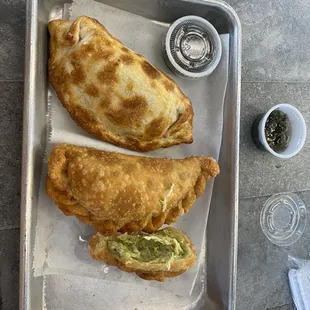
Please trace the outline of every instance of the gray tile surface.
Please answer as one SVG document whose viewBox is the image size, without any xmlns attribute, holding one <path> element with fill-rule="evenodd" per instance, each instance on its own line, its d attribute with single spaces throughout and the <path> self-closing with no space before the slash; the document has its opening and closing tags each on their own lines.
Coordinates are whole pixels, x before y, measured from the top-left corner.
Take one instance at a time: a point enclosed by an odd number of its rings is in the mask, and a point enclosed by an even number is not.
<svg viewBox="0 0 310 310">
<path fill-rule="evenodd" d="M 23 95 L 24 49 L 25 25 L 25 0 L 0 0 L 0 7 L 0 107 L 1 111 L 0 134 L 0 219 L 0 309 L 9 310 L 13 310 L 18 309 L 19 257 L 19 229 L 11 229 L 19 226 L 20 184 L 20 174 L 22 131 Z M 22 81 L 20 82 L 7 82 L 9 81 Z"/>
<path fill-rule="evenodd" d="M 310 155 L 309 157 L 310 148 L 310 84 L 290 83 L 243 83 L 242 87 L 240 150 L 240 197 L 249 197 L 260 196 L 285 191 L 298 191 L 310 189 Z M 292 158 L 287 160 L 279 159 L 268 153 L 260 150 L 256 147 L 252 141 L 251 134 L 251 127 L 253 122 L 257 116 L 265 112 L 274 105 L 280 103 L 291 103 L 299 109 L 305 118 L 308 128 L 308 138 L 304 147 L 300 153 Z"/>
<path fill-rule="evenodd" d="M 243 52 L 242 56 L 243 60 L 242 77 L 242 81 L 295 81 L 310 82 L 310 33 L 308 29 L 310 10 L 310 1 L 304 0 L 276 0 L 272 1 L 268 0 L 226 0 L 231 4 L 238 14 L 242 24 L 243 34 Z"/>
<path fill-rule="evenodd" d="M 0 309 L 7 310 L 14 310 L 18 309 L 18 286 L 19 264 L 19 229 L 12 230 L 6 230 L 0 231 Z"/>
<path fill-rule="evenodd" d="M 0 0 L 0 56 L 0 80 L 22 80 L 24 68 L 24 56 L 25 34 L 25 0 Z"/>
<path fill-rule="evenodd" d="M 293 303 L 289 303 L 291 304 L 287 304 L 279 306 L 266 309 L 267 310 L 293 310 L 295 309 Z"/>
<path fill-rule="evenodd" d="M 251 126 L 256 116 L 278 103 L 290 103 L 296 106 L 303 113 L 309 129 L 310 125 L 310 110 L 309 106 L 310 94 L 310 34 L 307 30 L 308 18 L 310 11 L 310 2 L 303 0 L 294 1 L 284 0 L 269 1 L 265 0 L 258 1 L 252 0 L 227 0 L 235 9 L 241 20 L 243 33 L 242 78 L 241 132 L 240 141 L 240 197 L 262 196 L 284 191 L 296 191 L 310 189 L 309 166 L 310 161 L 309 152 L 310 145 L 309 138 L 302 152 L 294 158 L 286 161 L 277 159 L 257 149 L 253 144 L 251 138 Z M 280 248 L 270 243 L 261 232 L 259 221 L 259 215 L 263 203 L 268 197 L 241 199 L 239 207 L 239 239 L 237 295 L 237 310 L 265 309 L 280 310 L 293 310 L 294 308 L 290 294 L 287 277 L 288 264 L 287 255 L 292 254 L 305 258 L 309 257 L 309 250 L 310 224 L 301 239 L 289 247 Z M 305 192 L 299 194 L 309 205 L 310 201 L 310 192 Z M 263 82 L 261 83 L 245 83 L 247 82 Z"/>
<path fill-rule="evenodd" d="M 273 308 L 278 309 L 293 309 L 291 300 L 287 273 L 290 266 L 287 255 L 291 255 L 306 259 L 310 259 L 309 245 L 310 231 L 310 225 L 307 226 L 305 232 L 297 242 L 290 246 L 286 247 L 279 247 L 271 243 L 262 232 L 260 226 L 260 212 L 263 204 L 268 197 L 241 199 L 239 206 L 239 237 L 238 260 L 237 302 L 237 310 L 259 310 Z M 308 207 L 310 204 L 310 191 L 298 193 Z"/>
<path fill-rule="evenodd" d="M 0 212 L 1 216 L 0 225 L 0 229 L 5 229 L 15 227 L 19 227 L 19 221 L 20 217 L 19 213 L 20 207 L 20 180 L 21 158 L 22 129 L 23 97 L 23 83 L 19 82 L 0 82 L 0 91 L 1 95 L 0 100 L 1 119 L 0 126 L 0 152 L 1 156 L 0 165 Z"/>
</svg>

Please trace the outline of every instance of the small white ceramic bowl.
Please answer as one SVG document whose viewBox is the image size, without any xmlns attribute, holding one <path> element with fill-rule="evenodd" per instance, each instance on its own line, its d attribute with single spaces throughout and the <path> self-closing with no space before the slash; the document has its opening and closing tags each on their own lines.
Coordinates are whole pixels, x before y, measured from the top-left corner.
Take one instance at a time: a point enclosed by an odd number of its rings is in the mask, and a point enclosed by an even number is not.
<svg viewBox="0 0 310 310">
<path fill-rule="evenodd" d="M 272 154 L 277 157 L 285 159 L 290 158 L 294 156 L 301 150 L 304 145 L 306 138 L 306 124 L 304 119 L 302 115 L 296 108 L 289 104 L 278 104 L 271 108 L 262 118 L 259 122 L 258 127 L 258 137 L 259 141 L 264 148 Z M 284 151 L 277 153 L 268 145 L 265 134 L 265 125 L 267 120 L 269 116 L 274 110 L 279 110 L 287 115 L 290 123 L 290 135 L 288 145 Z"/>
</svg>

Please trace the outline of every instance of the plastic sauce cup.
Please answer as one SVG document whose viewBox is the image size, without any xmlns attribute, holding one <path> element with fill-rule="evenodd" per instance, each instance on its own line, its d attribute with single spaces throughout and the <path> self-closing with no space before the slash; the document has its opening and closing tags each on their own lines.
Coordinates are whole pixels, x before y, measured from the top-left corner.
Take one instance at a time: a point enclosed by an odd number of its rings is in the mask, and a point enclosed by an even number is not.
<svg viewBox="0 0 310 310">
<path fill-rule="evenodd" d="M 222 51 L 221 39 L 217 31 L 212 24 L 205 19 L 198 16 L 189 15 L 178 19 L 171 25 L 164 39 L 163 44 L 164 59 L 168 67 L 174 73 L 184 78 L 191 79 L 195 79 L 210 75 L 220 62 Z"/>
</svg>

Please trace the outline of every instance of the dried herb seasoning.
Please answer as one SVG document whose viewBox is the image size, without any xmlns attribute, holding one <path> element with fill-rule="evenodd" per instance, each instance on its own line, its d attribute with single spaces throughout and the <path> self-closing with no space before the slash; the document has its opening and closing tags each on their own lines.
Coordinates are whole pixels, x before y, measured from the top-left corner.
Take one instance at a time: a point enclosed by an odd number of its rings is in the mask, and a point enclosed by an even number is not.
<svg viewBox="0 0 310 310">
<path fill-rule="evenodd" d="M 265 127 L 265 136 L 268 144 L 276 153 L 284 151 L 287 148 L 289 140 L 290 123 L 287 115 L 279 110 L 274 110 L 269 116 L 266 122 Z"/>
</svg>

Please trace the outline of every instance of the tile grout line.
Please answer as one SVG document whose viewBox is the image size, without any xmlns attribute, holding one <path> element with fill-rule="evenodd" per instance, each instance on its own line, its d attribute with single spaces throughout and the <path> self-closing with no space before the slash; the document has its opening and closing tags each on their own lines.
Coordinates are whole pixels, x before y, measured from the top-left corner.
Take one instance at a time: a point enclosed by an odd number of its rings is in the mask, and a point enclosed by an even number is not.
<svg viewBox="0 0 310 310">
<path fill-rule="evenodd" d="M 0 226 L 0 234 L 2 231 L 15 230 L 20 229 L 20 226 L 18 225 L 13 225 L 5 227 L 1 228 Z"/>
<path fill-rule="evenodd" d="M 271 81 L 266 80 L 262 81 L 262 80 L 253 81 L 249 80 L 250 81 L 245 80 L 241 80 L 241 83 L 244 84 L 248 83 L 249 84 L 260 83 L 265 84 L 269 83 L 280 84 L 299 84 L 310 85 L 310 81 L 305 82 L 303 81 L 283 81 L 269 80 Z"/>
<path fill-rule="evenodd" d="M 290 192 L 295 193 L 303 193 L 309 191 L 310 191 L 310 187 L 309 189 L 305 189 L 294 191 L 280 191 L 276 193 L 267 194 L 255 196 L 246 196 L 242 197 L 239 193 L 239 200 L 244 199 L 248 199 L 259 198 L 268 197 L 274 195 L 278 193 L 286 193 Z"/>
<path fill-rule="evenodd" d="M 17 80 L 13 79 L 12 80 L 6 79 L 0 79 L 0 83 L 20 83 L 20 82 L 24 83 L 24 79 L 15 79 Z"/>
<path fill-rule="evenodd" d="M 281 307 L 286 306 L 290 306 L 294 304 L 292 303 L 285 303 L 287 304 L 282 304 L 282 305 L 269 308 L 264 309 L 267 310 L 273 310 L 274 309 L 275 310 L 280 308 Z"/>
</svg>

